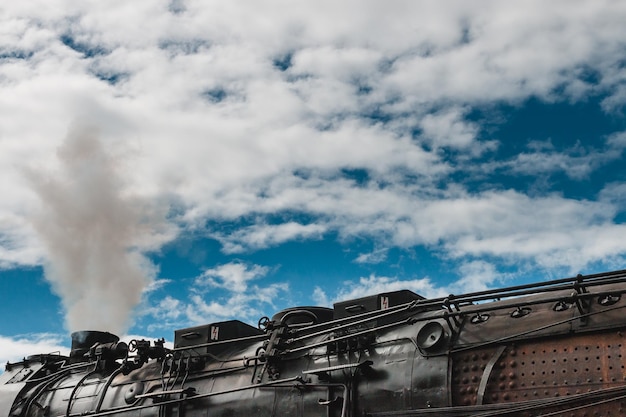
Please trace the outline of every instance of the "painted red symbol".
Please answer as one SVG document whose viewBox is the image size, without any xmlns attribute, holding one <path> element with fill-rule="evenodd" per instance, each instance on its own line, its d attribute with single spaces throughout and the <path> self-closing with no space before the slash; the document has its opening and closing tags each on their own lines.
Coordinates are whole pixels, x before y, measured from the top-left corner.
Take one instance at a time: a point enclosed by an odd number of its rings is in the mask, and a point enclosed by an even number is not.
<svg viewBox="0 0 626 417">
<path fill-rule="evenodd" d="M 219 327 L 217 326 L 211 326 L 211 329 L 210 340 L 215 341 L 219 340 Z"/>
</svg>

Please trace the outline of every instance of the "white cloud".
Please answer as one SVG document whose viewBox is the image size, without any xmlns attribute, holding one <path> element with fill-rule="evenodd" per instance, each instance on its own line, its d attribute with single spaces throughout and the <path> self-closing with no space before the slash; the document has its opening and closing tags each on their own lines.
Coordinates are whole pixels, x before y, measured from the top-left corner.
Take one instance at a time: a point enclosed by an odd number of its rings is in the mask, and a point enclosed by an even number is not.
<svg viewBox="0 0 626 417">
<path fill-rule="evenodd" d="M 248 291 L 242 292 L 232 291 L 225 296 L 215 300 L 205 301 L 206 298 L 199 295 L 191 295 L 189 304 L 187 304 L 185 312 L 188 320 L 196 324 L 201 324 L 227 320 L 232 319 L 236 319 L 255 324 L 260 317 L 268 313 L 266 309 L 276 310 L 276 303 L 280 297 L 288 292 L 290 286 L 286 283 L 275 283 L 267 285 L 250 287 Z"/>
<path fill-rule="evenodd" d="M 243 320 L 255 325 L 261 315 L 272 314 L 266 310 L 275 311 L 279 302 L 283 302 L 284 297 L 289 293 L 289 284 L 284 282 L 277 282 L 269 283 L 262 280 L 272 271 L 269 267 L 239 262 L 233 262 L 208 269 L 194 280 L 194 285 L 188 289 L 188 298 L 178 298 L 168 295 L 159 299 L 156 295 L 147 294 L 139 313 L 142 318 L 149 317 L 154 322 L 147 327 L 149 331 L 178 328 L 233 319 Z"/>
<path fill-rule="evenodd" d="M 619 233 L 620 227 L 612 223 L 617 209 L 611 202 L 575 200 L 555 195 L 532 197 L 512 190 L 483 192 L 479 194 L 470 194 L 461 189 L 441 190 L 429 195 L 424 189 L 410 185 L 395 185 L 380 187 L 376 184 L 356 188 L 348 181 L 309 181 L 296 187 L 280 187 L 270 200 L 281 201 L 288 208 L 293 201 L 304 211 L 324 216 L 327 227 L 340 230 L 346 238 L 352 236 L 369 236 L 392 245 L 403 247 L 422 245 L 441 250 L 449 256 L 455 257 L 495 255 L 509 259 L 540 257 L 545 266 L 562 266 L 561 262 L 569 262 L 564 254 L 579 250 L 579 259 L 585 262 L 599 261 L 600 252 L 576 239 L 566 238 L 579 233 L 591 235 L 600 231 L 604 234 Z M 613 246 L 612 255 L 624 251 L 626 246 Z M 545 257 L 547 248 L 553 256 Z"/>
<path fill-rule="evenodd" d="M 63 355 L 69 355 L 69 346 L 62 346 L 63 338 L 58 335 L 50 334 L 33 334 L 10 337 L 0 336 L 0 363 L 4 364 L 8 362 L 17 362 L 28 356 L 39 354 L 57 353 Z M 4 371 L 3 367 L 0 371 Z"/>
<path fill-rule="evenodd" d="M 475 144 L 475 140 L 478 128 L 477 130 L 476 124 L 463 120 L 464 113 L 458 109 L 448 109 L 444 112 L 436 113 L 425 115 L 421 122 L 421 126 L 423 130 L 423 136 L 436 148 L 442 147 L 459 148 L 466 148 Z"/>
<path fill-rule="evenodd" d="M 611 135 L 609 137 L 606 142 L 611 146 L 616 148 L 622 150 L 626 149 L 626 131 L 622 132 L 618 132 Z"/>
<path fill-rule="evenodd" d="M 604 188 L 600 191 L 599 196 L 599 200 L 616 207 L 616 212 L 622 212 L 626 211 L 626 183 L 616 182 L 613 182 L 606 184 Z"/>
<path fill-rule="evenodd" d="M 275 225 L 259 224 L 240 229 L 231 234 L 216 234 L 215 238 L 221 242 L 223 246 L 222 251 L 226 253 L 238 253 L 275 246 L 288 241 L 302 239 L 319 239 L 327 228 L 322 225 L 311 224 L 305 225 L 293 221 Z"/>
<path fill-rule="evenodd" d="M 120 247 L 131 247 L 134 261 L 173 238 L 177 230 L 203 229 L 208 221 L 259 219 L 228 235 L 218 234 L 226 252 L 261 249 L 296 239 L 316 239 L 327 232 L 337 232 L 343 240 L 356 236 L 374 237 L 382 247 L 425 245 L 450 258 L 490 255 L 510 259 L 535 259 L 543 265 L 583 264 L 623 255 L 626 249 L 616 236 L 624 231 L 612 221 L 619 206 L 614 200 L 577 201 L 554 195 L 529 196 L 499 187 L 472 192 L 457 178 L 503 168 L 515 175 L 540 175 L 558 168 L 575 180 L 587 177 L 605 161 L 614 161 L 624 142 L 618 133 L 608 139 L 612 149 L 597 153 L 563 150 L 526 152 L 506 164 L 483 165 L 476 159 L 498 144 L 478 140 L 484 126 L 466 119 L 470 108 L 501 103 L 518 105 L 532 96 L 547 101 L 584 100 L 593 94 L 602 94 L 606 111 L 618 111 L 626 102 L 623 56 L 626 4 L 602 0 L 504 3 L 496 1 L 393 2 L 327 1 L 295 5 L 287 2 L 214 4 L 190 0 L 175 13 L 161 1 L 70 4 L 64 0 L 7 3 L 0 21 L 0 174 L 4 180 L 0 205 L 0 267 L 49 263 L 54 248 L 28 221 L 38 209 L 37 192 L 24 180 L 24 167 L 38 167 L 41 179 L 59 171 L 55 151 L 62 147 L 70 126 L 77 121 L 96 127 L 123 187 L 101 206 L 121 201 L 131 206 L 115 206 L 144 226 L 154 215 L 164 221 L 149 233 L 143 229 Z M 263 271 L 231 269 L 205 275 L 205 283 L 238 292 Z M 85 185 L 69 191 L 72 200 L 91 208 L 86 197 L 104 189 Z M 306 214 L 306 224 L 286 215 L 284 224 L 275 224 L 263 216 L 287 213 Z M 369 175 L 363 183 L 344 177 L 343 170 L 360 169 Z M 441 149 L 452 149 L 459 154 L 450 160 Z M 136 285 L 143 288 L 155 271 L 148 268 L 148 278 Z M 197 302 L 207 313 L 219 310 Z"/>
<path fill-rule="evenodd" d="M 505 275 L 496 270 L 494 265 L 484 261 L 471 261 L 461 265 L 459 268 L 461 278 L 450 286 L 451 290 L 450 293 L 454 293 L 458 294 L 481 291 L 489 289 L 496 280 L 502 282 Z"/>
<path fill-rule="evenodd" d="M 155 279 L 145 288 L 144 289 L 144 294 L 148 294 L 152 292 L 156 291 L 164 287 L 172 282 L 172 280 L 170 279 Z"/>
<path fill-rule="evenodd" d="M 177 322 L 183 314 L 185 307 L 182 301 L 168 295 L 155 304 L 143 303 L 146 305 L 138 312 L 143 316 L 151 316 L 161 325 L 170 325 Z"/>
<path fill-rule="evenodd" d="M 256 265 L 249 265 L 237 262 L 221 265 L 217 267 L 205 270 L 202 275 L 195 279 L 196 285 L 223 288 L 236 293 L 240 293 L 246 291 L 248 287 L 248 282 L 255 279 L 261 278 L 269 272 L 269 268 L 264 266 Z"/>
<path fill-rule="evenodd" d="M 503 285 L 508 279 L 512 278 L 511 274 L 500 272 L 494 264 L 482 261 L 462 261 L 458 267 L 459 280 L 443 285 L 438 285 L 429 277 L 413 279 L 404 279 L 397 277 L 371 275 L 367 277 L 362 277 L 357 281 L 344 281 L 336 290 L 334 296 L 329 296 L 325 290 L 319 287 L 315 287 L 312 299 L 320 305 L 329 306 L 336 302 L 349 300 L 377 294 L 408 289 L 428 299 L 444 297 L 450 294 L 461 294 L 485 290 L 491 288 L 496 284 Z"/>
<path fill-rule="evenodd" d="M 315 286 L 311 299 L 317 304 L 315 305 L 324 306 L 330 306 L 331 302 L 328 297 L 327 293 L 321 287 L 317 286 Z"/>
<path fill-rule="evenodd" d="M 370 263 L 374 264 L 384 262 L 387 258 L 389 248 L 384 248 L 380 249 L 377 249 L 371 252 L 359 254 L 355 260 L 355 262 L 360 263 L 366 263 L 364 264 Z"/>
<path fill-rule="evenodd" d="M 502 169 L 509 173 L 533 176 L 549 175 L 563 171 L 569 178 L 577 180 L 586 179 L 598 168 L 606 164 L 620 159 L 625 145 L 620 142 L 620 134 L 614 134 L 607 139 L 605 148 L 598 149 L 594 148 L 586 149 L 580 142 L 571 148 L 563 149 L 556 149 L 549 140 L 545 142 L 532 141 L 529 145 L 529 151 L 520 153 L 510 161 L 504 161 L 482 166 L 481 168 Z"/>
<path fill-rule="evenodd" d="M 429 278 L 413 279 L 409 280 L 383 276 L 370 275 L 369 277 L 361 277 L 358 282 L 346 282 L 339 290 L 337 294 L 333 299 L 334 302 L 344 300 L 348 300 L 376 294 L 407 289 L 427 298 L 432 298 L 442 296 L 446 294 L 442 288 L 438 288 L 433 284 Z"/>
</svg>

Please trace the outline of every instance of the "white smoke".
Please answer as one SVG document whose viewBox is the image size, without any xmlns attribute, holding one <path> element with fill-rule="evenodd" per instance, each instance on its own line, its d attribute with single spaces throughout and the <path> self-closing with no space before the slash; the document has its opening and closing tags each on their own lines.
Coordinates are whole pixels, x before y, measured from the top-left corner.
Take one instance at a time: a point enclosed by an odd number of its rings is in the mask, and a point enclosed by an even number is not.
<svg viewBox="0 0 626 417">
<path fill-rule="evenodd" d="M 145 200 L 124 191 L 128 188 L 122 178 L 121 161 L 106 150 L 94 129 L 79 127 L 71 131 L 57 153 L 59 168 L 50 173 L 39 169 L 29 171 L 30 182 L 41 201 L 41 208 L 33 220 L 37 232 L 47 252 L 47 261 L 44 267 L 46 276 L 62 300 L 66 313 L 66 325 L 70 331 L 85 330 L 100 330 L 120 334 L 129 328 L 132 309 L 140 302 L 143 290 L 154 280 L 156 268 L 144 254 L 151 243 L 167 240 L 168 228 L 163 216 L 153 212 Z"/>
</svg>

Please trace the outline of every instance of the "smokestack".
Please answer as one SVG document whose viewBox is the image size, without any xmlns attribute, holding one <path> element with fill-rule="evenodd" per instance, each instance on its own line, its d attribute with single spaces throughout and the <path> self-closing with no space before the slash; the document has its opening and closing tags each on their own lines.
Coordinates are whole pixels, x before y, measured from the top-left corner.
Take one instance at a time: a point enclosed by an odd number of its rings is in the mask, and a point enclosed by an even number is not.
<svg viewBox="0 0 626 417">
<path fill-rule="evenodd" d="M 41 201 L 41 209 L 34 219 L 35 228 L 48 254 L 47 262 L 44 266 L 46 279 L 51 283 L 54 291 L 61 297 L 66 313 L 66 325 L 70 331 L 92 329 L 121 334 L 129 328 L 131 311 L 140 302 L 143 291 L 155 276 L 155 267 L 144 254 L 146 242 L 156 241 L 165 224 L 163 216 L 154 216 L 147 202 L 126 192 L 119 161 L 114 159 L 92 129 L 82 127 L 73 129 L 57 152 L 59 167 L 56 172 L 29 171 L 29 177 L 34 190 Z"/>
<path fill-rule="evenodd" d="M 85 355 L 95 343 L 114 343 L 119 341 L 119 337 L 111 333 L 98 331 L 78 331 L 71 334 L 72 343 L 70 357 L 74 362 L 78 362 L 86 360 Z"/>
</svg>

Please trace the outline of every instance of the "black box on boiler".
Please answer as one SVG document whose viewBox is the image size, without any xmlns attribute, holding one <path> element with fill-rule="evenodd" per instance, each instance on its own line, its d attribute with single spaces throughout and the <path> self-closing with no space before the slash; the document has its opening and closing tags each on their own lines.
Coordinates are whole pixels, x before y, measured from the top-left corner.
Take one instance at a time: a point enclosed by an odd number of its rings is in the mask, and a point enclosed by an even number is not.
<svg viewBox="0 0 626 417">
<path fill-rule="evenodd" d="M 351 300 L 339 302 L 334 304 L 334 320 L 357 315 L 378 310 L 381 311 L 417 300 L 424 300 L 425 298 L 408 290 L 399 290 L 390 292 L 382 293 Z M 378 320 L 378 324 L 383 324 L 389 321 L 384 319 Z"/>
<path fill-rule="evenodd" d="M 237 320 L 231 320 L 176 330 L 175 334 L 174 349 L 178 348 L 191 347 L 204 344 L 225 341 L 253 336 L 262 335 L 263 331 Z M 217 354 L 227 349 L 229 345 L 235 344 L 236 342 L 230 343 L 217 343 L 213 345 L 199 347 L 194 349 L 194 351 L 201 354 L 206 353 Z"/>
</svg>

